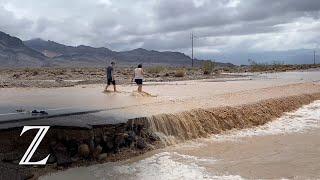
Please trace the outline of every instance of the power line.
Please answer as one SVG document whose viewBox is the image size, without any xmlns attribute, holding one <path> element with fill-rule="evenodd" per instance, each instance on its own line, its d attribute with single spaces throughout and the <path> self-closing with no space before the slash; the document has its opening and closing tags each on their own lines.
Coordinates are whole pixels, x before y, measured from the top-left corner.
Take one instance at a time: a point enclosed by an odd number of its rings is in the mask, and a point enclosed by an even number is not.
<svg viewBox="0 0 320 180">
<path fill-rule="evenodd" d="M 314 66 L 316 63 L 316 51 L 314 49 Z"/>
<path fill-rule="evenodd" d="M 195 36 L 193 31 L 191 34 L 191 55 L 192 63 L 192 67 L 194 67 L 194 43 L 195 39 L 199 39 L 208 38 L 207 36 Z"/>
<path fill-rule="evenodd" d="M 191 47 L 192 45 L 191 49 L 192 53 L 191 51 L 192 65 L 193 68 L 194 66 L 194 40 L 199 37 L 195 36 L 193 32 L 191 34 Z"/>
<path fill-rule="evenodd" d="M 192 50 L 192 67 L 194 67 L 194 49 L 193 51 L 194 45 L 194 35 L 192 31 L 191 36 Z"/>
</svg>

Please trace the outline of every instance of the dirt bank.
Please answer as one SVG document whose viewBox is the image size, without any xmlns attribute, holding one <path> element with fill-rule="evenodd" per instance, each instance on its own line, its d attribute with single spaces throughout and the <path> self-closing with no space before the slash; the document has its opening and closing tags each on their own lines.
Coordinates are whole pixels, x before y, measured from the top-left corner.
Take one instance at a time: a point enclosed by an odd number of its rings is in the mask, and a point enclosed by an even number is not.
<svg viewBox="0 0 320 180">
<path fill-rule="evenodd" d="M 131 157 L 136 156 L 151 150 L 182 141 L 206 136 L 235 128 L 240 129 L 261 125 L 280 116 L 285 112 L 291 111 L 320 98 L 320 93 L 309 94 L 264 100 L 255 103 L 236 106 L 232 106 L 203 109 L 196 109 L 177 113 L 167 114 L 162 114 L 130 120 L 126 123 L 112 125 L 96 126 L 91 130 L 79 129 L 68 129 L 61 127 L 52 127 L 45 137 L 32 160 L 39 160 L 43 158 L 48 154 L 52 154 L 49 160 L 47 166 L 32 167 L 28 166 L 17 166 L 21 158 L 34 136 L 35 132 L 28 132 L 21 137 L 19 136 L 22 129 L 13 129 L 0 132 L 0 156 L 1 160 L 0 169 L 2 178 L 35 178 L 43 174 L 76 166 L 83 166 L 110 161 L 115 161 L 127 159 Z"/>
</svg>

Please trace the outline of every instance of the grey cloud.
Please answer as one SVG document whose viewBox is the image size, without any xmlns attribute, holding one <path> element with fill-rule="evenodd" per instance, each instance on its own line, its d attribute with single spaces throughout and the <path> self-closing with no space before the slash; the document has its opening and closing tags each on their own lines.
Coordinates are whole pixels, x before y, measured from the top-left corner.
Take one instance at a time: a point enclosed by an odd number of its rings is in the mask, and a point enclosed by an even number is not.
<svg viewBox="0 0 320 180">
<path fill-rule="evenodd" d="M 2 6 L 0 4 L 0 30 L 3 31 L 10 33 L 14 35 L 18 36 L 23 34 L 23 31 L 28 32 L 32 26 L 33 21 L 23 18 L 24 19 L 19 19 L 15 17 L 14 13 L 11 12 L 7 10 Z"/>
<path fill-rule="evenodd" d="M 319 44 L 313 37 L 319 37 L 319 30 L 320 0 L 240 0 L 238 4 L 233 0 L 200 0 L 200 3 L 195 3 L 195 0 L 142 0 L 132 1 L 126 0 L 118 1 L 112 0 L 108 1 L 104 0 L 93 1 L 89 0 L 49 0 L 45 1 L 35 0 L 0 0 L 0 30 L 24 39 L 37 38 L 49 39 L 70 45 L 77 45 L 84 44 L 97 47 L 104 46 L 117 50 L 126 50 L 140 47 L 158 50 L 180 50 L 188 53 L 190 46 L 190 32 L 194 31 L 200 38 L 196 40 L 195 47 L 200 50 L 214 49 L 213 53 L 204 53 L 200 56 L 208 56 L 217 51 L 223 52 L 228 51 L 261 51 L 279 46 L 287 46 L 288 49 L 309 47 Z M 290 44 L 282 44 L 281 40 L 289 36 L 293 37 Z M 293 23 L 301 23 L 306 29 L 289 25 Z M 9 4 L 13 9 L 5 9 Z M 303 35 L 308 32 L 308 39 Z M 296 34 L 289 33 L 296 30 Z"/>
<path fill-rule="evenodd" d="M 158 20 L 161 25 L 160 29 L 164 31 L 178 31 L 203 27 L 218 27 L 242 22 L 244 24 L 252 22 L 263 21 L 270 21 L 271 18 L 275 24 L 271 25 L 281 24 L 283 20 L 287 21 L 291 21 L 298 17 L 300 17 L 308 14 L 313 17 L 312 12 L 318 12 L 320 9 L 320 1 L 314 0 L 308 0 L 304 1 L 298 0 L 285 0 L 281 1 L 275 0 L 268 1 L 260 0 L 242 1 L 238 7 L 231 7 L 223 6 L 221 2 L 227 3 L 229 1 L 208 1 L 200 7 L 195 7 L 195 5 L 191 3 L 183 3 L 186 2 L 182 0 L 174 1 L 166 0 L 161 2 L 156 8 Z"/>
</svg>

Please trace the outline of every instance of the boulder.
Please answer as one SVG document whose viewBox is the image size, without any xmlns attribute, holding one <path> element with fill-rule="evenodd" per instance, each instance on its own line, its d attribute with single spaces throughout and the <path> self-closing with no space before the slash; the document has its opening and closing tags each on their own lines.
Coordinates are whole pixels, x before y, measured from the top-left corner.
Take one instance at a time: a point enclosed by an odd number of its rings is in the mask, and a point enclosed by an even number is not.
<svg viewBox="0 0 320 180">
<path fill-rule="evenodd" d="M 99 161 L 103 161 L 106 160 L 107 156 L 108 158 L 108 154 L 107 153 L 103 153 L 99 155 L 98 158 Z"/>
<path fill-rule="evenodd" d="M 143 140 L 145 139 L 139 138 L 138 137 L 136 144 L 137 148 L 140 149 L 144 149 L 147 147 L 147 143 Z"/>
<path fill-rule="evenodd" d="M 125 145 L 126 143 L 126 139 L 130 136 L 126 133 L 120 133 L 116 135 L 115 139 L 115 143 L 117 147 L 121 147 Z"/>
<path fill-rule="evenodd" d="M 51 147 L 53 154 L 53 155 L 56 159 L 57 165 L 60 166 L 65 166 L 72 163 L 69 152 L 68 152 L 66 147 L 61 143 L 58 143 L 56 144 L 52 147 Z M 51 154 L 50 156 L 52 156 Z"/>
<path fill-rule="evenodd" d="M 88 157 L 90 153 L 90 150 L 88 145 L 86 144 L 81 144 L 78 149 L 78 152 L 80 156 L 84 157 Z"/>
<path fill-rule="evenodd" d="M 93 157 L 96 158 L 101 154 L 103 148 L 99 145 L 94 149 L 93 153 Z"/>
</svg>

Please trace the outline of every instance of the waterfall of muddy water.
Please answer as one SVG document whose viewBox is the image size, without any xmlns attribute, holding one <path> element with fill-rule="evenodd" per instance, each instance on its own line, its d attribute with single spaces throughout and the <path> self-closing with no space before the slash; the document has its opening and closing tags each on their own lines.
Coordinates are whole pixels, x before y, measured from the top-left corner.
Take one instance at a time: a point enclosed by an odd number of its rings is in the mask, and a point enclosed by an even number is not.
<svg viewBox="0 0 320 180">
<path fill-rule="evenodd" d="M 284 112 L 288 112 L 296 109 L 304 104 L 308 104 L 319 97 L 320 94 L 311 96 L 311 95 L 294 96 L 289 98 L 274 99 L 263 101 L 259 103 L 244 105 L 233 107 L 223 107 L 204 109 L 198 109 L 171 114 L 165 114 L 155 115 L 141 120 L 147 123 L 147 129 L 158 136 L 165 145 L 170 145 L 187 140 L 199 138 L 203 137 L 207 137 L 212 134 L 217 134 L 230 129 L 242 129 L 262 125 L 273 119 L 281 116 Z"/>
<path fill-rule="evenodd" d="M 151 179 L 289 179 L 320 179 L 320 173 L 320 101 L 316 101 L 308 105 L 306 105 L 294 112 L 288 113 L 280 117 L 261 126 L 246 129 L 229 131 L 199 139 L 186 142 L 148 153 L 142 156 L 124 162 L 108 163 L 86 167 L 76 168 L 42 177 L 39 179 Z M 200 135 L 206 132 L 205 128 L 199 121 L 195 126 L 205 129 L 194 134 Z M 175 131 L 171 129 L 164 133 L 172 133 Z M 226 127 L 230 126 L 233 122 L 230 121 Z M 270 110 L 276 112 L 278 110 Z M 178 124 L 176 127 L 180 128 Z"/>
</svg>

